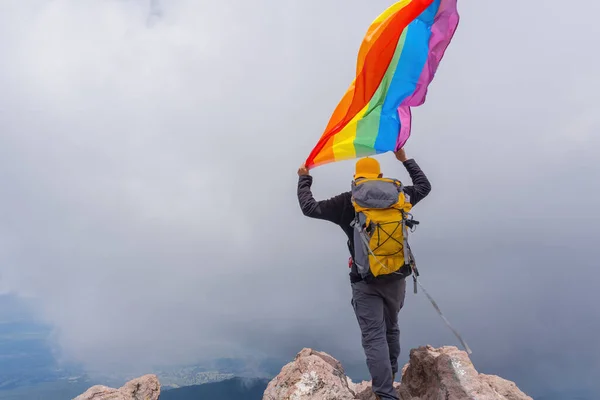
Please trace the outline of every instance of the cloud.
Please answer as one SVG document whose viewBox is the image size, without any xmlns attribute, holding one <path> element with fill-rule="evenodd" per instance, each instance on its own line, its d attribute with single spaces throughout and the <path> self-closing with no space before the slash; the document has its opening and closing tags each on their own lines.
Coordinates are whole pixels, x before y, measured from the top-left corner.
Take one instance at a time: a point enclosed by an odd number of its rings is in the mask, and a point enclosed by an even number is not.
<svg viewBox="0 0 600 400">
<path fill-rule="evenodd" d="M 137 368 L 229 355 L 289 356 L 307 345 L 322 348 L 349 362 L 362 362 L 359 334 L 349 303 L 345 239 L 339 227 L 302 217 L 295 198 L 296 168 L 307 155 L 353 76 L 356 53 L 366 27 L 383 8 L 382 4 L 353 1 L 288 2 L 108 1 L 31 1 L 0 4 L 0 179 L 0 287 L 33 299 L 40 317 L 54 325 L 62 352 L 92 369 Z M 599 32 L 592 16 L 551 1 L 543 8 L 509 1 L 500 8 L 482 4 L 460 4 L 462 21 L 422 107 L 413 110 L 414 130 L 406 151 L 417 160 L 432 181 L 433 193 L 415 210 L 422 223 L 413 239 L 425 284 L 474 349 L 474 360 L 490 370 L 520 371 L 534 381 L 558 375 L 564 365 L 578 372 L 564 382 L 595 376 L 600 349 L 591 335 L 598 330 L 597 285 L 598 190 L 592 182 L 598 174 L 597 57 L 590 49 Z M 457 343 L 422 295 L 409 294 L 402 314 L 404 355 L 415 345 Z M 348 189 L 353 163 L 343 162 L 315 169 L 314 196 L 324 198 Z M 386 173 L 407 176 L 390 156 L 379 156 Z M 587 341 L 585 350 L 573 345 Z"/>
</svg>

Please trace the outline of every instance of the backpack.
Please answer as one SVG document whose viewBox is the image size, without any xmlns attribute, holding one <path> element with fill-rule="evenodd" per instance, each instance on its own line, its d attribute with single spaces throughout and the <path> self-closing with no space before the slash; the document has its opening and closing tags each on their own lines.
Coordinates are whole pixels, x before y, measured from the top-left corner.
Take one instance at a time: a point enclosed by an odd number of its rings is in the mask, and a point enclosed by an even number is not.
<svg viewBox="0 0 600 400">
<path fill-rule="evenodd" d="M 354 245 L 354 262 L 361 277 L 366 280 L 370 280 L 383 276 L 407 277 L 413 272 L 414 260 L 407 241 L 408 228 L 412 228 L 419 223 L 413 220 L 410 212 L 412 208 L 409 197 L 404 191 L 403 185 L 399 180 L 386 178 L 360 178 L 352 182 L 352 203 L 355 210 L 355 217 L 351 225 L 354 229 L 353 239 Z"/>
</svg>

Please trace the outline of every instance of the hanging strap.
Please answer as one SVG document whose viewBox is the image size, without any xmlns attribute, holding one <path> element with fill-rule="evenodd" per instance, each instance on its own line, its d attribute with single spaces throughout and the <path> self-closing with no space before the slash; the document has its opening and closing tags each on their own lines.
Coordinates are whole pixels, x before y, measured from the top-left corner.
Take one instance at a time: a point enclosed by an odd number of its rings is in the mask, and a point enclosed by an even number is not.
<svg viewBox="0 0 600 400">
<path fill-rule="evenodd" d="M 469 355 L 473 353 L 467 344 L 463 339 L 459 333 L 454 329 L 448 320 L 444 315 L 435 301 L 427 291 L 422 285 L 415 275 L 413 275 L 413 279 L 415 283 L 420 287 L 427 297 L 437 312 L 449 328 L 459 340 Z M 416 292 L 416 286 L 415 289 Z"/>
</svg>

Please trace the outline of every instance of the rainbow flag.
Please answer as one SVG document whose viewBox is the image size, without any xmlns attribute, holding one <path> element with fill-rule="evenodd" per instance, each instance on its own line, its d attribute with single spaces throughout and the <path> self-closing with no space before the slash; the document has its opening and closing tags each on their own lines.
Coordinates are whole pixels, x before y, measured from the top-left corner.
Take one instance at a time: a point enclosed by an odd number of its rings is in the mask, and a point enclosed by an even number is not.
<svg viewBox="0 0 600 400">
<path fill-rule="evenodd" d="M 401 0 L 392 5 L 371 24 L 364 38 L 358 54 L 356 77 L 335 110 L 323 134 L 306 161 L 306 166 L 310 168 L 327 163 L 393 151 L 402 147 L 409 138 L 411 129 L 411 107 L 423 104 L 429 84 L 432 80 L 445 51 L 453 36 L 458 24 L 457 0 Z"/>
</svg>

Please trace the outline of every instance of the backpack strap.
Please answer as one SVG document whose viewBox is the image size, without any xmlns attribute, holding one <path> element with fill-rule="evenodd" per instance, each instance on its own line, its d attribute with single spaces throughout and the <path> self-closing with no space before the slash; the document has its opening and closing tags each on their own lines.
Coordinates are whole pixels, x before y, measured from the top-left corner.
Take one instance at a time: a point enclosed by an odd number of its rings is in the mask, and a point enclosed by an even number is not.
<svg viewBox="0 0 600 400">
<path fill-rule="evenodd" d="M 408 246 L 408 231 L 406 221 L 406 213 L 402 210 L 399 211 L 402 213 L 402 223 L 403 243 L 404 261 L 405 265 L 409 265 L 410 263 L 410 254 Z"/>
<path fill-rule="evenodd" d="M 441 310 L 435 301 L 422 285 L 418 279 L 413 274 L 413 278 L 416 284 L 420 285 L 419 286 L 440 316 L 448 327 L 454 334 L 459 340 L 465 349 L 468 354 L 472 354 L 472 351 L 464 340 L 458 332 L 454 328 L 450 323 Z"/>
</svg>

